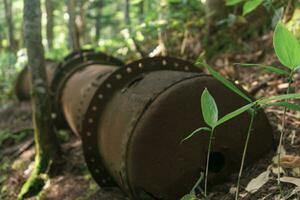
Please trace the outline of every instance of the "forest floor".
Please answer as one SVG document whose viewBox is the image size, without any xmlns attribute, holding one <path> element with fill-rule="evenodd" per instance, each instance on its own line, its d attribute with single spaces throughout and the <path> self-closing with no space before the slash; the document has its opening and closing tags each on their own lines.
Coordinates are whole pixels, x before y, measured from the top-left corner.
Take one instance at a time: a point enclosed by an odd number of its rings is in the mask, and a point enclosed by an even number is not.
<svg viewBox="0 0 300 200">
<path fill-rule="evenodd" d="M 15 200 L 20 188 L 30 173 L 33 165 L 34 155 L 33 134 L 31 130 L 31 112 L 29 103 L 13 103 L 0 110 L 0 195 L 0 199 L 11 200 Z M 65 164 L 56 176 L 50 178 L 46 185 L 46 188 L 41 195 L 45 199 L 80 200 L 121 200 L 126 198 L 119 189 L 115 188 L 108 191 L 99 188 L 90 175 L 84 162 L 80 141 L 72 134 L 64 132 L 59 134 L 62 145 L 62 153 Z M 249 50 L 238 52 L 240 53 L 223 53 L 210 60 L 210 64 L 212 65 L 223 74 L 233 80 L 237 80 L 245 89 L 254 93 L 257 98 L 264 96 L 269 96 L 279 94 L 283 94 L 287 88 L 286 80 L 283 78 L 258 69 L 247 69 L 235 66 L 234 63 L 261 63 L 275 65 L 279 64 L 273 52 L 272 45 L 272 34 L 268 34 L 247 44 Z M 246 168 L 241 181 L 241 199 L 249 200 L 266 199 L 279 199 L 279 192 L 276 179 L 276 166 L 271 159 L 275 156 L 275 152 L 271 152 L 255 164 Z M 287 130 L 284 139 L 284 148 L 288 155 L 300 155 L 300 128 L 299 114 L 289 111 L 287 121 Z M 300 168 L 283 169 L 282 176 L 293 177 L 286 182 L 295 182 L 294 184 L 290 183 L 282 183 L 283 187 L 284 195 L 290 199 L 300 199 L 300 186 L 298 177 L 300 177 Z M 234 199 L 234 188 L 236 183 L 237 175 L 233 174 L 226 183 L 211 188 L 210 199 L 221 200 L 229 200 Z M 275 139 L 278 144 L 280 125 L 283 109 L 276 107 L 270 107 L 265 110 L 270 121 L 274 129 Z M 270 171 L 269 176 L 257 178 L 255 184 L 257 185 L 262 184 L 255 193 L 246 192 L 245 189 L 249 182 L 257 177 L 266 171 Z M 295 92 L 299 92 L 300 76 L 298 76 L 294 85 L 296 86 Z"/>
</svg>

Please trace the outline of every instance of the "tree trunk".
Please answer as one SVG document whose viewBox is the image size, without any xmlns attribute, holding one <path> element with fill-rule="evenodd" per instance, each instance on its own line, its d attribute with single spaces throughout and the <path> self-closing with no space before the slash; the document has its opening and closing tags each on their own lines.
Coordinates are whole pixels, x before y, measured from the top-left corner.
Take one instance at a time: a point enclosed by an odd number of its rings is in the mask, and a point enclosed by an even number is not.
<svg viewBox="0 0 300 200">
<path fill-rule="evenodd" d="M 77 0 L 68 0 L 67 6 L 69 17 L 68 28 L 69 26 L 69 44 L 71 49 L 74 50 L 79 50 L 80 48 L 79 35 L 79 31 L 76 22 L 76 4 Z"/>
<path fill-rule="evenodd" d="M 0 31 L 0 51 L 1 51 L 3 47 L 2 43 L 3 37 L 2 38 L 2 33 Z"/>
<path fill-rule="evenodd" d="M 54 25 L 54 16 L 53 11 L 54 13 L 54 7 L 53 0 L 46 0 L 45 2 L 47 18 L 46 32 L 48 48 L 51 49 L 53 48 L 53 43 L 54 29 L 53 31 Z"/>
<path fill-rule="evenodd" d="M 78 26 L 78 31 L 80 44 L 87 44 L 91 43 L 90 33 L 90 29 L 88 25 L 89 25 L 86 20 L 86 14 L 88 2 L 88 0 L 80 0 L 79 3 L 78 8 L 79 6 L 79 14 L 75 17 L 77 18 L 76 23 L 77 28 Z"/>
<path fill-rule="evenodd" d="M 96 3 L 97 11 L 97 13 L 95 21 L 95 38 L 97 44 L 99 40 L 100 40 L 101 30 L 101 24 L 102 12 L 103 2 L 102 0 L 98 0 Z"/>
<path fill-rule="evenodd" d="M 132 41 L 134 46 L 134 50 L 136 50 L 141 57 L 145 57 L 147 56 L 145 52 L 141 49 L 141 47 L 136 39 L 135 39 L 133 31 L 131 26 L 130 11 L 130 0 L 125 0 L 124 11 L 124 15 L 126 27 L 128 28 L 129 35 Z"/>
<path fill-rule="evenodd" d="M 11 50 L 15 50 L 16 46 L 14 36 L 14 28 L 12 16 L 12 0 L 2 0 L 4 1 L 5 15 L 6 22 L 7 26 L 8 34 L 9 47 Z"/>
<path fill-rule="evenodd" d="M 130 0 L 125 0 L 124 14 L 125 24 L 128 26 L 130 26 L 131 22 L 130 17 Z"/>
<path fill-rule="evenodd" d="M 142 0 L 141 1 L 139 5 L 139 19 L 140 23 L 144 23 L 144 17 L 145 19 L 144 12 L 144 1 Z"/>
<path fill-rule="evenodd" d="M 47 173 L 50 165 L 55 159 L 58 154 L 58 143 L 54 133 L 54 130 L 51 117 L 51 107 L 47 82 L 47 78 L 45 69 L 44 50 L 42 43 L 41 26 L 41 13 L 40 0 L 24 0 L 24 13 L 23 17 L 24 21 L 24 39 L 28 57 L 28 65 L 31 72 L 32 86 L 32 111 L 36 152 L 35 163 L 35 167 L 28 180 L 23 186 L 18 198 L 19 199 L 23 199 L 27 197 L 37 195 L 42 188 L 45 182 L 41 174 Z"/>
</svg>

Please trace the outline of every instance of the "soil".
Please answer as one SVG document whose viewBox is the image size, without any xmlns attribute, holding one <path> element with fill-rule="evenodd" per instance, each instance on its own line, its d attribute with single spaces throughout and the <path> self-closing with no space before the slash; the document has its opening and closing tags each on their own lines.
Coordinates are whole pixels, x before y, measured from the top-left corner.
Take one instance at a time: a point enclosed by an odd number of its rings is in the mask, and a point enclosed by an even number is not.
<svg viewBox="0 0 300 200">
<path fill-rule="evenodd" d="M 21 138 L 6 138 L 0 147 L 0 199 L 11 200 L 16 199 L 19 190 L 22 185 L 30 173 L 34 158 L 34 147 L 32 138 L 31 123 L 31 112 L 29 103 L 22 103 L 12 102 L 8 107 L 0 109 L 0 136 L 7 131 L 16 135 L 23 131 L 24 133 Z M 248 49 L 244 51 L 230 53 L 226 52 L 215 56 L 209 63 L 224 75 L 237 82 L 247 90 L 255 93 L 256 98 L 284 93 L 286 90 L 285 78 L 279 76 L 275 76 L 268 72 L 253 68 L 244 68 L 238 67 L 233 63 L 261 63 L 278 66 L 278 61 L 272 50 L 272 34 L 270 33 L 247 43 Z M 96 200 L 118 200 L 127 199 L 123 193 L 117 188 L 113 188 L 109 190 L 105 190 L 98 187 L 91 177 L 84 162 L 80 141 L 73 134 L 63 133 L 60 136 L 62 143 L 62 153 L 65 163 L 54 177 L 51 177 L 41 195 L 44 199 L 83 200 L 87 199 Z M 245 188 L 250 181 L 268 169 L 275 169 L 277 165 L 272 163 L 272 159 L 276 153 L 271 152 L 256 163 L 246 168 L 243 174 L 241 181 L 240 199 L 247 200 L 252 200 L 263 199 L 267 200 L 279 199 L 279 190 L 277 186 L 276 173 L 271 173 L 268 182 L 254 193 L 245 192 Z M 288 154 L 293 155 L 300 155 L 300 128 L 299 114 L 288 110 L 287 129 L 284 139 L 284 147 Z M 213 186 L 210 190 L 209 198 L 213 200 L 229 200 L 234 199 L 234 188 L 236 183 L 237 175 L 233 174 L 226 183 L 219 185 Z M 283 108 L 271 107 L 265 110 L 270 121 L 273 127 L 276 141 L 278 143 L 280 123 L 282 118 Z M 300 192 L 293 194 L 296 186 L 289 183 L 282 183 L 282 192 L 291 199 L 300 199 Z M 285 169 L 283 175 L 297 177 L 300 173 L 296 173 L 292 170 Z M 298 75 L 295 80 L 294 86 L 296 86 L 295 92 L 299 92 L 300 76 Z"/>
</svg>

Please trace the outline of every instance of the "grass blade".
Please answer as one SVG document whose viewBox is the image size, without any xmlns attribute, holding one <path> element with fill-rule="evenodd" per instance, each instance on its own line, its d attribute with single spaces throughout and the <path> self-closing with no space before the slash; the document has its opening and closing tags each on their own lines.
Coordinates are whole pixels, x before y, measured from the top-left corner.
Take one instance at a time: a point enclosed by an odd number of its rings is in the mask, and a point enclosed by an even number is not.
<svg viewBox="0 0 300 200">
<path fill-rule="evenodd" d="M 255 105 L 255 102 L 248 104 L 228 114 L 223 117 L 217 122 L 217 126 L 221 125 L 222 124 L 227 121 L 228 121 L 233 118 L 245 112 L 251 108 Z"/>
<path fill-rule="evenodd" d="M 243 67 L 255 67 L 262 68 L 268 71 L 275 73 L 279 75 L 287 75 L 287 76 L 291 73 L 287 72 L 289 71 L 283 70 L 282 69 L 267 65 L 260 64 L 244 63 L 235 63 Z"/>
<path fill-rule="evenodd" d="M 182 143 L 194 136 L 194 135 L 203 131 L 211 132 L 211 129 L 207 127 L 203 127 L 199 128 L 195 130 L 180 142 Z"/>
<path fill-rule="evenodd" d="M 252 102 L 252 100 L 245 94 L 234 84 L 230 81 L 228 80 L 220 74 L 207 64 L 205 63 L 200 63 L 207 68 L 211 75 L 219 81 L 228 88 L 243 98 L 249 102 Z"/>
</svg>

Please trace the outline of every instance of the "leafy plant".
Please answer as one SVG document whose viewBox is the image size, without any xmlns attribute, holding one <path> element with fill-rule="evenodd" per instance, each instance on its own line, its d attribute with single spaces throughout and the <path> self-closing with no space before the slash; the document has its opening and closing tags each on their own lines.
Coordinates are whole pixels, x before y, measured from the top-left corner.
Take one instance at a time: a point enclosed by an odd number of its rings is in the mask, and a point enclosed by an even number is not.
<svg viewBox="0 0 300 200">
<path fill-rule="evenodd" d="M 207 188 L 208 172 L 210 156 L 212 145 L 212 140 L 215 128 L 224 123 L 234 118 L 247 111 L 249 111 L 251 115 L 251 118 L 248 130 L 240 169 L 237 186 L 236 199 L 238 198 L 238 192 L 239 184 L 243 169 L 245 159 L 249 141 L 254 120 L 255 115 L 257 110 L 270 104 L 281 106 L 288 106 L 294 108 L 290 105 L 286 104 L 283 102 L 272 103 L 275 101 L 279 101 L 294 98 L 300 98 L 300 94 L 291 94 L 275 96 L 263 98 L 255 101 L 252 101 L 244 106 L 226 115 L 219 119 L 218 112 L 218 108 L 216 103 L 213 97 L 209 92 L 207 88 L 203 92 L 201 96 L 201 106 L 203 118 L 208 127 L 202 127 L 197 129 L 187 136 L 182 142 L 186 141 L 196 134 L 205 131 L 209 132 L 209 138 L 207 156 L 207 160 L 205 172 L 204 192 L 204 196 L 207 196 Z M 227 80 L 220 75 L 217 80 Z M 294 106 L 298 109 L 300 109 L 300 106 Z M 234 85 L 235 89 L 238 88 Z"/>
<path fill-rule="evenodd" d="M 242 15 L 244 16 L 252 12 L 253 11 L 265 1 L 263 0 L 246 0 L 248 1 L 242 0 L 226 0 L 226 5 L 229 6 L 233 6 L 237 5 L 241 3 L 245 3 L 243 5 L 243 11 Z"/>
<path fill-rule="evenodd" d="M 186 138 L 184 140 L 191 138 L 193 135 L 202 131 L 209 131 L 211 139 L 215 127 L 246 111 L 249 111 L 251 117 L 249 126 L 248 128 L 246 140 L 243 152 L 242 160 L 237 182 L 237 187 L 235 199 L 238 199 L 240 180 L 242 173 L 245 160 L 254 119 L 258 109 L 270 106 L 279 106 L 284 107 L 284 114 L 282 120 L 282 127 L 279 145 L 278 148 L 278 162 L 279 164 L 283 136 L 285 129 L 285 121 L 287 109 L 300 111 L 300 106 L 295 104 L 289 103 L 287 99 L 299 98 L 299 94 L 289 94 L 293 80 L 293 76 L 297 69 L 299 69 L 300 63 L 300 45 L 294 35 L 286 29 L 283 24 L 279 23 L 276 27 L 273 38 L 274 48 L 277 56 L 282 64 L 289 69 L 285 70 L 271 66 L 259 64 L 239 64 L 242 66 L 248 67 L 252 66 L 261 68 L 280 75 L 288 76 L 288 89 L 286 95 L 275 96 L 267 98 L 263 98 L 254 102 L 236 86 L 225 78 L 204 62 L 200 63 L 200 64 L 205 66 L 213 77 L 220 81 L 225 86 L 243 98 L 250 103 L 239 109 L 227 115 L 220 119 L 218 119 L 217 112 L 217 105 L 207 90 L 202 94 L 202 98 L 206 97 L 206 101 L 201 101 L 202 110 L 204 107 L 203 116 L 206 123 L 210 128 L 206 127 L 202 127 L 194 131 Z M 280 172 L 278 172 L 278 184 L 280 189 Z M 207 174 L 206 172 L 205 193 L 206 196 Z M 272 101 L 281 101 L 284 100 L 284 102 L 277 102 L 273 103 Z M 211 140 L 209 143 L 209 153 L 210 151 Z M 209 154 L 207 159 L 209 161 Z"/>
<path fill-rule="evenodd" d="M 300 45 L 297 39 L 282 23 L 278 23 L 275 30 L 273 38 L 273 47 L 274 45 L 275 52 L 278 58 L 283 65 L 288 68 L 289 72 L 290 72 L 288 78 L 288 87 L 286 93 L 289 94 L 291 90 L 291 88 L 293 81 L 293 77 L 297 69 L 299 69 L 300 65 Z M 285 131 L 286 121 L 286 117 L 287 109 L 291 109 L 296 107 L 295 106 L 291 107 L 290 104 L 285 104 L 290 106 L 284 108 L 284 113 L 282 118 L 280 140 L 279 139 L 278 152 L 278 165 L 281 157 L 281 153 L 283 138 Z M 283 196 L 281 188 L 280 177 L 280 169 L 278 166 L 278 184 L 281 194 L 281 196 Z"/>
</svg>

